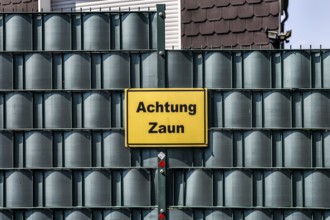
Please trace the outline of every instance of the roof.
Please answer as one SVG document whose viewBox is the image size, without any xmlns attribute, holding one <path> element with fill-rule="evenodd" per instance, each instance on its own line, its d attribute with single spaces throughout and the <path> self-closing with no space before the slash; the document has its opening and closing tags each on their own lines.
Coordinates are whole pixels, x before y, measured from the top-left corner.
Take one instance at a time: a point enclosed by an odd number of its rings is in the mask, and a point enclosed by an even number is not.
<svg viewBox="0 0 330 220">
<path fill-rule="evenodd" d="M 182 25 L 181 29 L 182 39 L 182 48 L 238 48 L 242 47 L 267 48 L 273 47 L 272 43 L 267 37 L 266 30 L 278 30 L 280 22 L 280 4 L 278 0 L 205 0 L 201 1 L 197 0 L 181 0 L 181 19 Z"/>
<path fill-rule="evenodd" d="M 26 12 L 37 11 L 38 9 L 38 0 L 0 0 L 0 11 L 3 12 Z"/>
</svg>

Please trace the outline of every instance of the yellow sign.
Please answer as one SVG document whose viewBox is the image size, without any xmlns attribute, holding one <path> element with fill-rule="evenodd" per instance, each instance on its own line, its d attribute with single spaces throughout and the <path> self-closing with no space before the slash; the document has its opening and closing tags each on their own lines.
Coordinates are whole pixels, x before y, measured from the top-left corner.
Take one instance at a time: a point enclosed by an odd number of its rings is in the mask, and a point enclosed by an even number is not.
<svg viewBox="0 0 330 220">
<path fill-rule="evenodd" d="M 125 139 L 126 146 L 131 147 L 190 147 L 207 146 L 208 141 L 207 96 L 207 89 L 125 89 L 126 108 Z"/>
</svg>

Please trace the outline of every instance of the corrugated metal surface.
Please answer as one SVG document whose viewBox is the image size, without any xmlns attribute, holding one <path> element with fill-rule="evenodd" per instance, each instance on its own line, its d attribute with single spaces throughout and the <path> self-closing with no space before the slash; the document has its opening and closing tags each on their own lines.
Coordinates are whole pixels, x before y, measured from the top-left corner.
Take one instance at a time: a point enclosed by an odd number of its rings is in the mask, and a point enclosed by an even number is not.
<svg viewBox="0 0 330 220">
<path fill-rule="evenodd" d="M 53 11 L 68 11 L 72 10 L 77 11 L 81 10 L 86 11 L 92 10 L 93 11 L 108 11 L 111 7 L 111 10 L 120 10 L 124 11 L 131 10 L 140 10 L 142 11 L 155 10 L 157 4 L 166 4 L 166 18 L 165 22 L 166 40 L 166 48 L 169 49 L 173 48 L 177 49 L 181 48 L 181 11 L 180 0 L 132 0 L 134 1 L 126 0 L 100 0 L 96 1 L 64 0 L 51 0 L 51 7 Z M 124 34 L 126 36 L 133 34 L 136 37 L 141 37 L 141 29 L 136 25 L 132 28 L 122 29 L 129 32 Z M 131 44 L 135 41 L 130 40 Z M 101 34 L 97 36 L 105 36 Z"/>
<path fill-rule="evenodd" d="M 22 51 L 33 50 L 44 51 L 67 50 L 89 50 L 94 51 L 116 49 L 137 50 L 150 49 L 156 49 L 157 37 L 157 30 L 156 11 L 137 12 L 110 12 L 106 13 L 98 12 L 88 13 L 80 12 L 55 13 L 45 13 L 41 14 L 35 13 L 31 14 L 23 13 L 0 13 L 0 51 Z"/>
<path fill-rule="evenodd" d="M 276 220 L 328 220 L 330 215 L 330 131 L 330 104 L 329 81 L 330 67 L 329 50 L 196 50 L 178 51 L 170 50 L 165 53 L 165 87 L 205 87 L 209 89 L 209 146 L 205 148 L 177 148 L 164 150 L 167 157 L 166 180 L 168 219 L 173 220 L 181 219 Z M 148 50 L 62 51 L 68 42 L 57 41 L 53 51 L 30 51 L 0 52 L 0 219 L 78 219 L 98 219 L 149 220 L 157 219 L 159 197 L 158 149 L 137 149 L 124 147 L 124 88 L 141 88 L 158 87 L 157 60 L 158 55 L 154 48 Z M 41 18 L 50 15 L 57 16 L 49 31 L 66 21 L 67 14 L 41 14 Z M 83 15 L 103 25 L 103 14 L 92 13 Z M 94 41 L 97 36 L 91 35 L 85 46 L 95 46 Z M 141 20 L 137 14 L 133 14 L 132 22 L 138 25 Z M 131 43 L 136 41 L 127 39 L 128 47 L 135 47 Z M 100 47 L 108 46 L 108 42 L 100 42 Z"/>
</svg>

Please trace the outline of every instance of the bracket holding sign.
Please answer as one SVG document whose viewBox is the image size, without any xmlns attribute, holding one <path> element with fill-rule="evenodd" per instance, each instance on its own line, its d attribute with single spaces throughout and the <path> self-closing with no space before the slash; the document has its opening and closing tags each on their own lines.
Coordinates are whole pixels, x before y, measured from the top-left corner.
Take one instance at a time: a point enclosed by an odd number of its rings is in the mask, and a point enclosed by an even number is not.
<svg viewBox="0 0 330 220">
<path fill-rule="evenodd" d="M 125 89 L 125 113 L 126 117 L 125 122 L 125 143 L 127 147 L 206 147 L 208 143 L 207 93 L 207 89 Z"/>
</svg>

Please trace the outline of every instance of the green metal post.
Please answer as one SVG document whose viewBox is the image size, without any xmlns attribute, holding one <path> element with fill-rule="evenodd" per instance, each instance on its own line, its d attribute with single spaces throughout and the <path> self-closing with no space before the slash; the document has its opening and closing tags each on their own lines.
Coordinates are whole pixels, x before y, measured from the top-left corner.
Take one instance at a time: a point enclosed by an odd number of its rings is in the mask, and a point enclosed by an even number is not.
<svg viewBox="0 0 330 220">
<path fill-rule="evenodd" d="M 161 5 L 157 5 L 157 49 L 158 55 L 157 62 L 157 66 L 158 88 L 165 88 L 165 60 L 166 56 L 165 51 L 165 5 L 163 4 Z M 166 219 L 168 215 L 167 216 L 166 199 L 166 162 L 164 167 L 160 163 L 166 161 L 165 158 L 166 156 L 164 152 L 166 152 L 165 149 L 159 148 L 158 151 L 158 160 L 159 162 L 158 169 L 158 213 L 159 219 Z"/>
<path fill-rule="evenodd" d="M 158 65 L 157 69 L 158 85 L 159 88 L 164 88 L 165 86 L 165 55 L 166 57 L 165 50 L 165 5 L 163 4 L 161 5 L 157 5 L 157 44 L 158 60 L 157 58 Z"/>
</svg>

